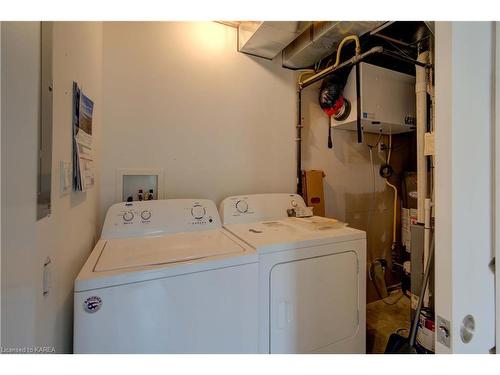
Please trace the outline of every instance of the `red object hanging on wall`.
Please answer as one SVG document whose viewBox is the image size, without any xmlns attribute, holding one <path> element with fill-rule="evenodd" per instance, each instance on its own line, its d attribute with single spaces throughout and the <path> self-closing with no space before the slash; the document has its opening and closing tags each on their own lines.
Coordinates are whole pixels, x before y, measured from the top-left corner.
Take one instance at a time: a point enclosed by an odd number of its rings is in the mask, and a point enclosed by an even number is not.
<svg viewBox="0 0 500 375">
<path fill-rule="evenodd" d="M 344 103 L 344 98 L 341 94 L 339 97 L 334 103 L 333 107 L 326 107 L 322 108 L 325 113 L 330 117 L 336 115 L 340 108 L 342 108 L 342 107 Z"/>
</svg>

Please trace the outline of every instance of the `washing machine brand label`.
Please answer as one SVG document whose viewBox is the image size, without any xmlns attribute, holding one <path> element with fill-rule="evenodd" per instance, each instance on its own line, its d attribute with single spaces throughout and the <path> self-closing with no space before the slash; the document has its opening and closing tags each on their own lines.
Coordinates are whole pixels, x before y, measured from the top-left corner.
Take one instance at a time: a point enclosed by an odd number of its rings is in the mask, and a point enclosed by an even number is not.
<svg viewBox="0 0 500 375">
<path fill-rule="evenodd" d="M 101 308 L 102 304 L 102 300 L 100 297 L 96 296 L 91 296 L 84 301 L 83 306 L 85 311 L 89 313 L 94 313 L 98 311 Z"/>
</svg>

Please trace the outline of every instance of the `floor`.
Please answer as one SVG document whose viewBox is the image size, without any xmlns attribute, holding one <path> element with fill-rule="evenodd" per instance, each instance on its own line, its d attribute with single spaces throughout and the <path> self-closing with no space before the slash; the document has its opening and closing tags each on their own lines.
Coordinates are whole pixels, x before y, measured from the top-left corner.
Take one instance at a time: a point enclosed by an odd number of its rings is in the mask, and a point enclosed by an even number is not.
<svg viewBox="0 0 500 375">
<path fill-rule="evenodd" d="M 391 295 L 384 300 L 389 303 L 397 302 L 392 305 L 387 304 L 382 300 L 377 301 L 367 304 L 366 316 L 367 326 L 367 334 L 366 338 L 367 346 L 366 353 L 379 354 L 384 353 L 386 345 L 390 335 L 396 331 L 403 336 L 407 336 L 410 325 L 410 301 L 408 297 L 403 296 L 398 300 L 401 295 L 401 291 L 396 295 Z"/>
</svg>

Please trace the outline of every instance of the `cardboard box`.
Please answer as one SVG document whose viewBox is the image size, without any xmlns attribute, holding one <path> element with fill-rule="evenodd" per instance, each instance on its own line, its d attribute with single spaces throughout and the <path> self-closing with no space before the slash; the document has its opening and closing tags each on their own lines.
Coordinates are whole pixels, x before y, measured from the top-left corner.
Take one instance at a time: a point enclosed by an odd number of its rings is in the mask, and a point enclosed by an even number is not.
<svg viewBox="0 0 500 375">
<path fill-rule="evenodd" d="M 306 171 L 302 171 L 302 175 L 303 197 L 305 202 L 308 207 L 313 207 L 313 211 L 314 215 L 319 216 L 325 216 L 324 192 L 323 185 L 323 179 L 325 176 L 324 172 L 320 170 L 308 170 Z"/>
</svg>

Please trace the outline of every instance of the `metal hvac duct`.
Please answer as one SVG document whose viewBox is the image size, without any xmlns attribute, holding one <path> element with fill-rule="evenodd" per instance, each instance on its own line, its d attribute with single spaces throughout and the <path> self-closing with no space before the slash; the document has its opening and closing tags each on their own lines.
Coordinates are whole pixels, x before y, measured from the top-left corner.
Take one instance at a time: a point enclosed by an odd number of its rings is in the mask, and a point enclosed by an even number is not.
<svg viewBox="0 0 500 375">
<path fill-rule="evenodd" d="M 289 44 L 306 29 L 310 26 L 312 22 L 304 21 L 244 21 L 238 24 L 238 51 L 264 58 L 272 59 L 276 56 Z"/>
</svg>

